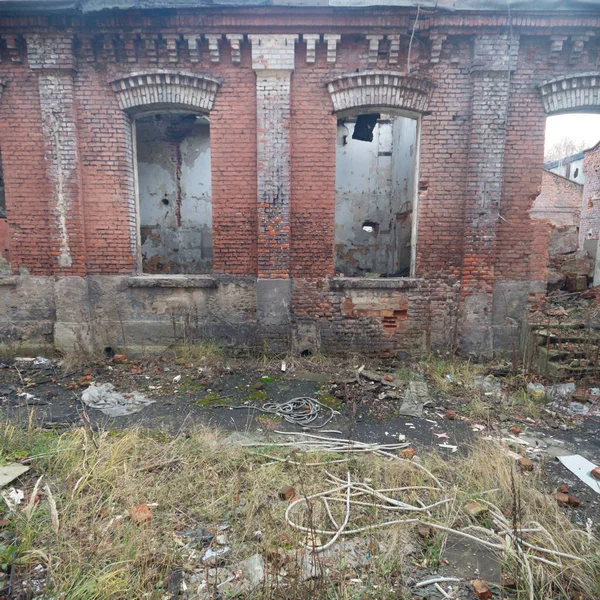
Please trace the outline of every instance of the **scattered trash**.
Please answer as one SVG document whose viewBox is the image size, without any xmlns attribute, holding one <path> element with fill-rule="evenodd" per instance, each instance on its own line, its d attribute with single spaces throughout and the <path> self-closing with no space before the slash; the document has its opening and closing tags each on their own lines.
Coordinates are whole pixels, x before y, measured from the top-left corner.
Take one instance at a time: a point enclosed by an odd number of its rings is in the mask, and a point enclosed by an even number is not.
<svg viewBox="0 0 600 600">
<path fill-rule="evenodd" d="M 597 480 L 600 480 L 600 467 L 595 467 L 590 473 L 593 478 Z"/>
<path fill-rule="evenodd" d="M 181 381 L 182 377 L 181 373 L 173 378 L 173 383 L 179 383 Z"/>
<path fill-rule="evenodd" d="M 278 497 L 282 500 L 284 501 L 288 501 L 294 496 L 295 492 L 294 488 L 288 485 L 286 485 L 281 488 L 278 493 Z"/>
<path fill-rule="evenodd" d="M 37 367 L 45 367 L 50 366 L 52 365 L 52 361 L 42 356 L 38 356 L 33 360 L 32 365 L 32 366 Z"/>
<path fill-rule="evenodd" d="M 509 430 L 511 434 L 518 435 L 521 433 L 521 429 L 517 427 L 513 427 Z"/>
<path fill-rule="evenodd" d="M 594 464 L 580 455 L 572 455 L 570 456 L 561 456 L 557 458 L 566 468 L 574 474 L 589 487 L 596 492 L 600 494 L 600 482 L 592 476 L 592 471 L 596 469 L 597 465 Z"/>
<path fill-rule="evenodd" d="M 220 534 L 216 536 L 216 543 L 221 546 L 226 546 L 228 542 L 228 535 L 226 534 Z"/>
<path fill-rule="evenodd" d="M 309 429 L 318 429 L 323 427 L 331 421 L 339 412 L 311 397 L 297 397 L 284 402 L 279 403 L 275 402 L 267 402 L 262 405 L 247 405 L 227 406 L 227 408 L 234 409 L 239 409 L 256 410 L 264 413 L 276 415 L 283 418 L 287 422 Z M 315 424 L 320 419 L 322 421 Z"/>
<path fill-rule="evenodd" d="M 402 443 L 406 441 L 406 435 L 402 434 L 399 434 L 398 436 L 398 440 L 401 444 Z"/>
<path fill-rule="evenodd" d="M 576 388 L 575 383 L 567 383 L 563 384 L 557 384 L 546 388 L 547 393 L 551 401 L 556 402 L 563 402 L 568 400 L 572 397 L 575 392 Z"/>
<path fill-rule="evenodd" d="M 444 418 L 448 419 L 449 420 L 455 420 L 456 418 L 456 411 L 452 410 L 448 410 L 444 416 Z"/>
<path fill-rule="evenodd" d="M 533 399 L 537 401 L 543 401 L 546 397 L 546 389 L 544 385 L 537 383 L 528 383 L 527 388 L 529 394 Z"/>
<path fill-rule="evenodd" d="M 230 546 L 225 547 L 217 550 L 215 550 L 208 548 L 201 560 L 210 566 L 219 566 L 224 564 L 226 555 L 230 552 Z"/>
<path fill-rule="evenodd" d="M 127 358 L 125 354 L 115 354 L 113 357 L 113 362 L 118 363 L 123 363 L 127 362 Z"/>
<path fill-rule="evenodd" d="M 424 405 L 429 402 L 429 393 L 427 384 L 425 382 L 415 381 L 411 381 L 405 392 L 404 399 L 398 412 L 401 415 L 416 417 L 421 418 L 423 414 Z"/>
<path fill-rule="evenodd" d="M 19 463 L 8 463 L 0 468 L 0 488 L 4 487 L 28 471 L 30 467 L 23 465 Z"/>
<path fill-rule="evenodd" d="M 151 510 L 147 504 L 142 503 L 128 510 L 130 518 L 135 522 L 138 523 L 150 522 L 153 518 L 153 514 Z"/>
<path fill-rule="evenodd" d="M 211 532 L 201 527 L 196 527 L 198 528 L 181 531 L 179 534 L 180 537 L 185 539 L 192 543 L 199 545 L 201 547 L 206 547 L 210 545 L 216 536 Z"/>
<path fill-rule="evenodd" d="M 92 385 L 84 391 L 81 398 L 83 403 L 88 406 L 99 410 L 110 417 L 124 416 L 138 412 L 146 406 L 155 402 L 137 391 L 125 394 L 115 392 L 115 386 L 110 383 L 106 383 L 99 386 Z"/>
<path fill-rule="evenodd" d="M 486 429 L 486 426 L 482 424 L 475 424 L 471 427 L 472 431 L 478 432 L 482 431 Z"/>
<path fill-rule="evenodd" d="M 286 372 L 287 369 L 287 365 L 285 361 L 284 360 L 281 364 L 281 370 L 282 372 Z"/>
<path fill-rule="evenodd" d="M 8 508 L 11 512 L 15 511 L 18 505 L 23 501 L 24 497 L 24 493 L 22 490 L 12 487 L 8 492 L 2 492 L 1 494 Z"/>
<path fill-rule="evenodd" d="M 437 444 L 439 448 L 449 449 L 454 453 L 457 451 L 458 447 L 459 446 L 454 445 L 446 444 L 448 443 L 444 443 L 442 444 Z"/>
<path fill-rule="evenodd" d="M 449 439 L 449 437 L 447 433 L 434 433 L 433 435 L 437 437 L 437 438 L 444 439 Z"/>
</svg>

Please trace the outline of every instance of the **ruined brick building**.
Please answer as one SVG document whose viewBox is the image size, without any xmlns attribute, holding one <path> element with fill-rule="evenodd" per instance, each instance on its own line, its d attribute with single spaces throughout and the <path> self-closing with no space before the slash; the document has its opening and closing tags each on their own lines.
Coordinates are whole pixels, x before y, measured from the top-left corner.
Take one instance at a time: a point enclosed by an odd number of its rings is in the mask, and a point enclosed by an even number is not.
<svg viewBox="0 0 600 600">
<path fill-rule="evenodd" d="M 511 347 L 526 310 L 545 294 L 547 230 L 529 212 L 542 184 L 545 117 L 559 112 L 600 110 L 600 8 L 595 0 L 151 0 L 0 0 L 0 146 L 6 220 L 0 227 L 5 276 L 0 279 L 0 320 L 4 344 L 145 348 L 165 346 L 177 339 L 213 338 L 224 343 L 302 350 L 422 350 L 451 343 L 482 355 Z"/>
</svg>

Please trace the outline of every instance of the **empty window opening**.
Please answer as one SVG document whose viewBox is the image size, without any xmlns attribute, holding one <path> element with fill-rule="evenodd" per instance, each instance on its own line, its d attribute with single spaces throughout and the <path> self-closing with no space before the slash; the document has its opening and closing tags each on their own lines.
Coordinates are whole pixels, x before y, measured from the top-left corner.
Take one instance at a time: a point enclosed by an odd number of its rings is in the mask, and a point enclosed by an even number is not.
<svg viewBox="0 0 600 600">
<path fill-rule="evenodd" d="M 338 120 L 336 166 L 335 260 L 335 271 L 345 276 L 353 277 L 360 276 L 409 277 L 411 270 L 412 240 L 412 219 L 417 159 L 417 144 L 418 122 L 413 118 L 372 113 Z"/>
<path fill-rule="evenodd" d="M 208 118 L 196 115 L 167 113 L 144 117 L 136 119 L 136 140 L 142 264 L 142 270 L 146 273 L 181 274 L 199 274 L 213 272 L 210 135 Z"/>
</svg>

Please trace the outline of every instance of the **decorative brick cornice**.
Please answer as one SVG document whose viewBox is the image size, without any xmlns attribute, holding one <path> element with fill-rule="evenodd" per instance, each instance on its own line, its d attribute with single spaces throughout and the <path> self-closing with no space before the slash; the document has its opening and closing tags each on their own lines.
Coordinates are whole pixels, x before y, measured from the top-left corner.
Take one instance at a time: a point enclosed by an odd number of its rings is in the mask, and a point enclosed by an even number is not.
<svg viewBox="0 0 600 600">
<path fill-rule="evenodd" d="M 600 109 L 600 73 L 594 73 L 586 73 L 553 79 L 542 84 L 539 88 L 546 113 L 550 114 L 583 109 Z"/>
<path fill-rule="evenodd" d="M 206 112 L 212 109 L 217 90 L 220 85 L 220 80 L 210 76 L 172 71 L 159 70 L 154 72 L 145 72 L 133 73 L 127 77 L 118 79 L 111 82 L 112 89 L 116 93 L 120 106 L 124 111 L 131 112 L 160 108 L 175 108 Z"/>
<path fill-rule="evenodd" d="M 426 111 L 432 91 L 435 86 L 432 82 L 413 75 L 408 76 L 403 73 L 378 70 L 371 70 L 346 74 L 326 82 L 334 107 L 334 112 L 366 106 L 389 107 L 414 112 L 422 113 Z"/>
</svg>

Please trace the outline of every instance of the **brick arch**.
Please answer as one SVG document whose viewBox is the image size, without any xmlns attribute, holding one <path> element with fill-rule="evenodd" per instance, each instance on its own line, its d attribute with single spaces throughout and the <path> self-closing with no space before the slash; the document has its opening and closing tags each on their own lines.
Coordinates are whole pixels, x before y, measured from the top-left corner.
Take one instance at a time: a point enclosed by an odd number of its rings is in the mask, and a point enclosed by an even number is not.
<svg viewBox="0 0 600 600">
<path fill-rule="evenodd" d="M 361 72 L 351 73 L 340 76 L 326 82 L 334 108 L 334 112 L 343 111 L 367 106 L 388 107 L 410 112 L 419 113 L 426 113 L 434 84 L 427 80 L 413 75 L 409 76 L 399 72 L 376 70 L 370 70 Z"/>
<path fill-rule="evenodd" d="M 171 110 L 183 110 L 206 113 L 212 109 L 215 97 L 220 83 L 218 79 L 205 75 L 172 71 L 160 70 L 161 71 L 132 73 L 126 77 L 117 79 L 111 82 L 112 89 L 117 96 L 121 109 L 129 113 L 163 109 L 167 108 Z"/>
<path fill-rule="evenodd" d="M 542 84 L 539 88 L 546 113 L 551 114 L 569 112 L 600 111 L 600 73 L 584 73 L 582 74 L 574 75 L 553 79 Z"/>
</svg>

